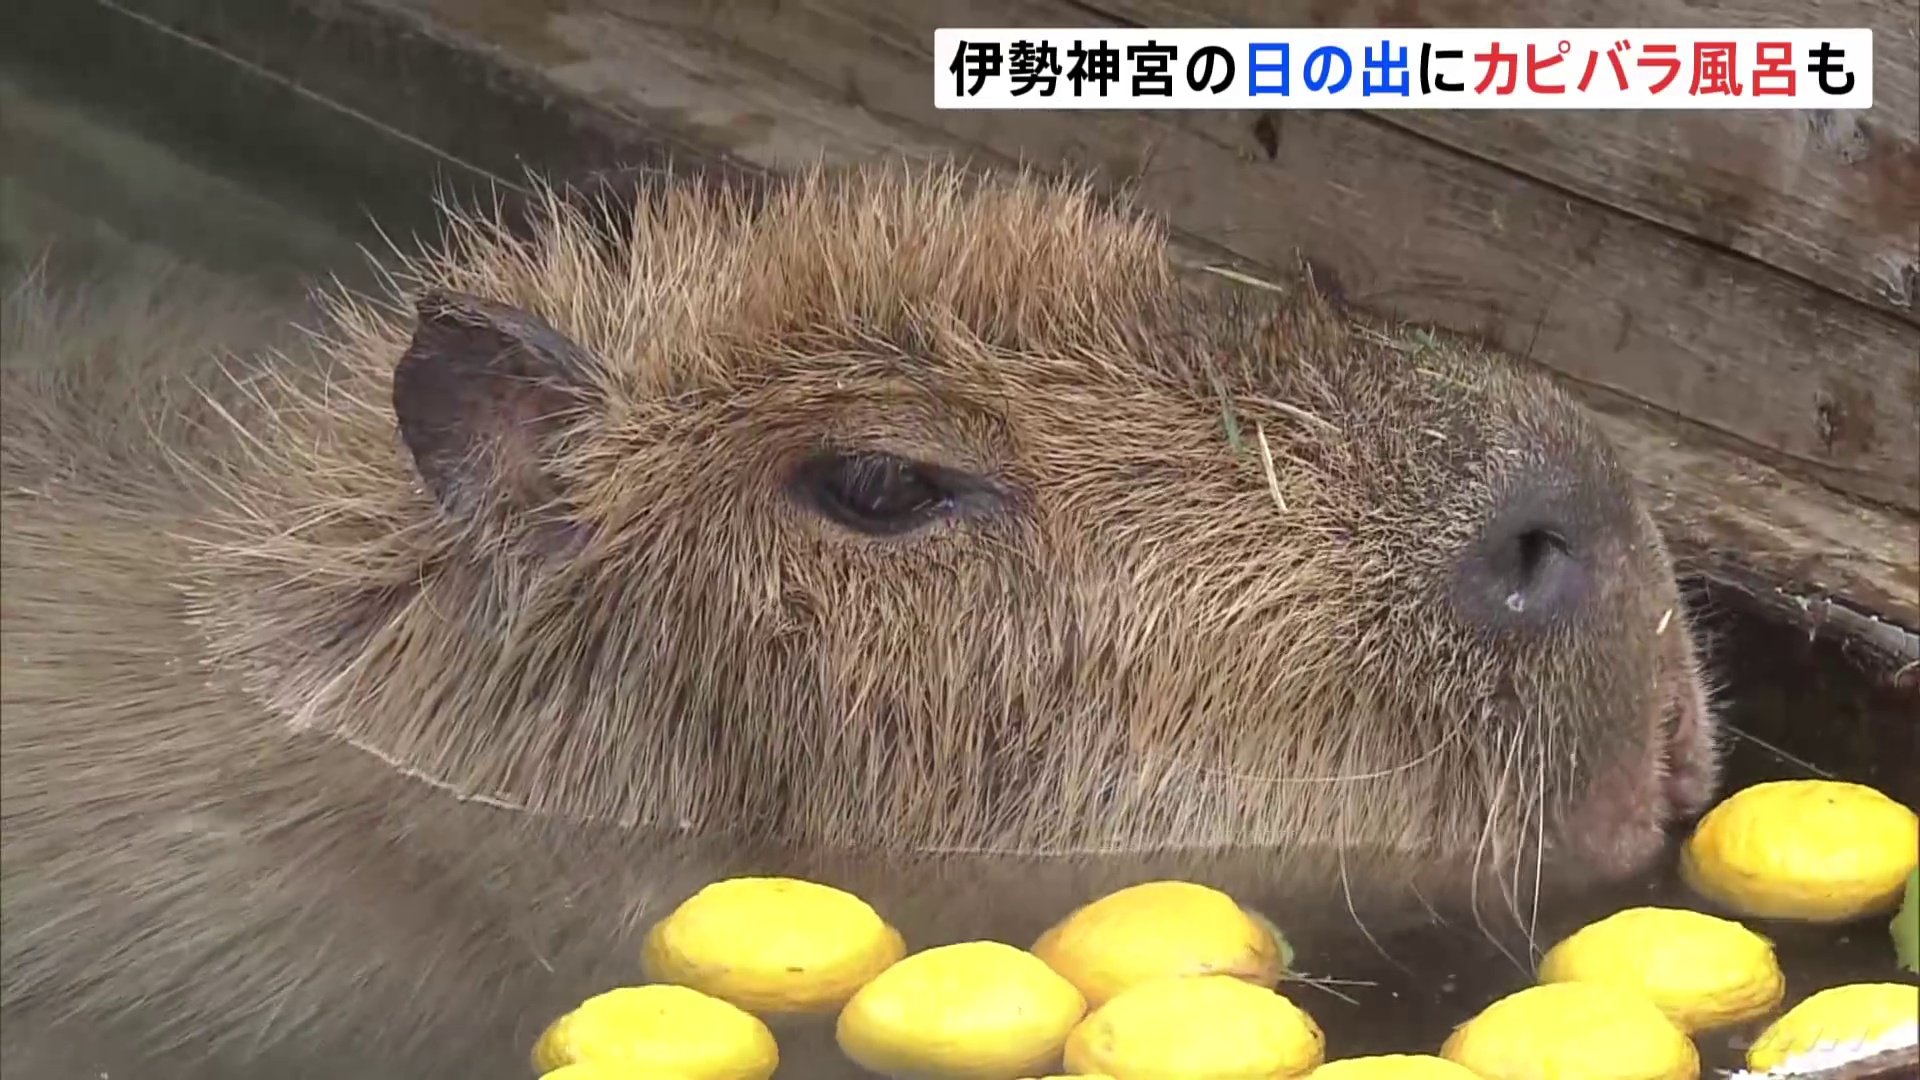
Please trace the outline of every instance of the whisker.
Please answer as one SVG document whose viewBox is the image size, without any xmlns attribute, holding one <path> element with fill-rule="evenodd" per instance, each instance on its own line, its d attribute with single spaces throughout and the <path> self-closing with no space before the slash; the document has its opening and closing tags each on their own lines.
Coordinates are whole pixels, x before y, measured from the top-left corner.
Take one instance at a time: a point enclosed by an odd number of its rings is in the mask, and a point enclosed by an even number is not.
<svg viewBox="0 0 1920 1080">
<path fill-rule="evenodd" d="M 1480 883 L 1483 874 L 1485 854 L 1493 842 L 1493 835 L 1511 779 L 1518 747 L 1518 741 L 1510 739 L 1504 757 L 1504 763 L 1488 809 L 1486 822 L 1477 845 L 1470 886 L 1470 898 L 1476 926 L 1491 944 L 1518 969 L 1526 971 L 1526 966 L 1506 946 L 1487 924 L 1479 901 Z"/>
<path fill-rule="evenodd" d="M 1381 957 L 1404 973 L 1408 971 L 1376 938 L 1360 915 L 1354 902 L 1348 860 L 1348 819 L 1356 789 L 1351 784 L 1342 792 L 1341 807 L 1336 827 L 1336 845 L 1343 899 L 1349 915 L 1362 935 Z M 1349 738 L 1342 752 L 1343 762 L 1351 754 L 1352 742 Z"/>
<path fill-rule="evenodd" d="M 1725 724 L 1725 729 L 1736 736 L 1756 745 L 1782 759 L 1823 779 L 1831 780 L 1838 779 L 1836 775 L 1781 748 L 1762 738 L 1731 724 Z"/>
<path fill-rule="evenodd" d="M 1379 985 L 1371 980 L 1342 979 L 1330 977 L 1312 976 L 1299 973 L 1289 973 L 1282 978 L 1282 982 L 1295 982 L 1318 989 L 1351 1005 L 1359 1005 L 1357 999 L 1334 988 L 1341 985 L 1370 987 Z"/>
<path fill-rule="evenodd" d="M 1547 812 L 1546 773 L 1547 764 L 1552 758 L 1553 730 L 1550 724 L 1542 735 L 1537 759 L 1539 763 L 1540 785 L 1535 794 L 1536 808 L 1536 830 L 1531 905 L 1528 926 L 1528 941 L 1537 959 L 1540 954 L 1537 944 L 1543 869 L 1546 846 L 1545 840 Z"/>
</svg>

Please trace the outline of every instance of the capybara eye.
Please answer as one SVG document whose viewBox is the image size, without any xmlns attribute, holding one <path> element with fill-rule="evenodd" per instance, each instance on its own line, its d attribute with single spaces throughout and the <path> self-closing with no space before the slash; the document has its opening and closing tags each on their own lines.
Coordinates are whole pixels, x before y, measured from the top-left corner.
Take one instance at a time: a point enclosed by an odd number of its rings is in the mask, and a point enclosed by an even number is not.
<svg viewBox="0 0 1920 1080">
<path fill-rule="evenodd" d="M 808 458 L 794 473 L 794 487 L 802 502 L 838 525 L 871 536 L 892 536 L 909 532 L 941 517 L 990 490 L 990 484 L 963 472 L 885 452 L 871 451 L 827 451 Z"/>
</svg>

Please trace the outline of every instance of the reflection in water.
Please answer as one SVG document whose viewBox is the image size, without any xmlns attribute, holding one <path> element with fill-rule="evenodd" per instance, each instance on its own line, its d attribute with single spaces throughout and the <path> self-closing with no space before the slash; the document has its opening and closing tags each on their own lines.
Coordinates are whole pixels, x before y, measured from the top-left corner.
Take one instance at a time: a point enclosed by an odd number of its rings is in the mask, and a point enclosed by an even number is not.
<svg viewBox="0 0 1920 1080">
<path fill-rule="evenodd" d="M 656 858 L 647 884 L 665 893 L 692 891 L 703 874 L 796 873 L 841 885 L 873 900 L 916 948 L 983 936 L 1025 945 L 1072 907 L 1110 889 L 1159 876 L 1216 884 L 1272 918 L 1289 937 L 1305 980 L 1287 991 L 1324 1026 L 1332 1054 L 1434 1050 L 1454 1025 L 1493 1000 L 1526 984 L 1539 953 L 1574 927 L 1627 905 L 1694 903 L 1671 873 L 1671 857 L 1649 878 L 1596 891 L 1545 878 L 1537 906 L 1530 872 L 1485 885 L 1473 906 L 1459 878 L 1427 871 L 1417 876 L 1390 861 L 1307 852 L 1067 861 L 957 857 L 900 865 L 733 850 L 716 860 L 703 855 L 667 873 Z M 276 247 L 263 201 L 236 195 L 231 181 L 202 174 L 134 136 L 97 126 L 83 114 L 26 104 L 18 89 L 7 86 L 10 144 L 29 137 L 48 152 L 10 155 L 0 236 L 9 270 L 48 241 L 104 259 L 129 240 L 170 247 L 193 244 L 218 250 L 181 253 L 222 270 L 257 264 L 263 277 L 280 277 L 289 263 L 336 271 L 354 268 L 336 258 L 351 246 L 291 212 Z M 1920 801 L 1920 768 L 1913 743 L 1913 694 L 1887 688 L 1853 669 L 1835 646 L 1756 621 L 1726 603 L 1709 615 L 1725 715 L 1734 730 L 1728 784 L 1821 774 L 1869 782 L 1912 806 Z M 1841 929 L 1769 925 L 1758 927 L 1777 941 L 1791 999 L 1842 981 L 1897 979 L 1882 918 Z M 637 978 L 637 927 L 634 942 L 573 942 L 598 957 L 590 966 L 614 983 Z M 836 1060 L 824 1025 L 782 1033 L 789 1061 Z M 1707 1066 L 1737 1066 L 1743 1030 L 1700 1038 Z M 578 987 L 528 995 L 532 1028 L 574 1003 Z"/>
</svg>

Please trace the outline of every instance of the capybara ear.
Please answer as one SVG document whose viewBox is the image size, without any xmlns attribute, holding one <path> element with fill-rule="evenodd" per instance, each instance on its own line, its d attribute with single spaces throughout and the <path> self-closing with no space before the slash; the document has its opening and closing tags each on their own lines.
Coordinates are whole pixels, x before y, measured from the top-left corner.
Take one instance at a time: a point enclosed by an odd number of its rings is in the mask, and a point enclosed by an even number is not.
<svg viewBox="0 0 1920 1080">
<path fill-rule="evenodd" d="M 400 433 L 424 485 L 444 510 L 464 523 L 503 512 L 534 511 L 555 501 L 562 493 L 558 472 L 552 466 L 555 436 L 601 405 L 592 356 L 537 315 L 513 306 L 462 293 L 436 290 L 419 297 L 413 338 L 393 373 L 392 397 Z"/>
</svg>

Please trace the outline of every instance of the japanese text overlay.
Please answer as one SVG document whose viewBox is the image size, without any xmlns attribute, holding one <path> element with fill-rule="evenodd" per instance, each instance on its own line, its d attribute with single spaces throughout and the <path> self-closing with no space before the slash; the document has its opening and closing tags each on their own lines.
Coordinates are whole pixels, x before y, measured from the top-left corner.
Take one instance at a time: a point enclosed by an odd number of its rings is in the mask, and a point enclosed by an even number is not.
<svg viewBox="0 0 1920 1080">
<path fill-rule="evenodd" d="M 947 109 L 1863 109 L 1872 105 L 1872 31 L 1865 29 L 1071 29 L 939 28 L 935 35 L 935 105 Z"/>
</svg>

